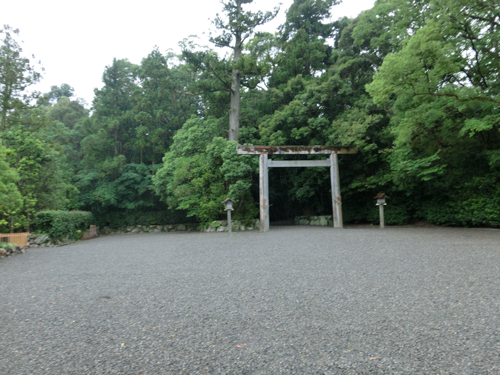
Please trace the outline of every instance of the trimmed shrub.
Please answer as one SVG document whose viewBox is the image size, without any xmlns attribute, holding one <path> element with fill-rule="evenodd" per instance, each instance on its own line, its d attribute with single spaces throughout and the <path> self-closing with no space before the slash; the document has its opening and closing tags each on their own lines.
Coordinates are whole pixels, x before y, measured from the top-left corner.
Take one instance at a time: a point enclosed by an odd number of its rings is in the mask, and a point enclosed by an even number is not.
<svg viewBox="0 0 500 375">
<path fill-rule="evenodd" d="M 95 213 L 96 224 L 102 228 L 107 227 L 114 229 L 130 226 L 145 225 L 145 226 L 154 225 L 162 225 L 175 224 L 192 223 L 196 222 L 194 218 L 187 218 L 185 212 L 177 210 L 174 211 L 167 210 L 163 211 L 121 211 L 109 212 L 101 214 Z"/>
<path fill-rule="evenodd" d="M 91 212 L 81 211 L 41 211 L 35 214 L 35 224 L 38 231 L 49 234 L 50 238 L 54 240 L 58 240 L 66 238 L 71 239 L 77 238 L 77 230 L 86 230 L 90 224 L 93 224 L 94 218 Z"/>
</svg>

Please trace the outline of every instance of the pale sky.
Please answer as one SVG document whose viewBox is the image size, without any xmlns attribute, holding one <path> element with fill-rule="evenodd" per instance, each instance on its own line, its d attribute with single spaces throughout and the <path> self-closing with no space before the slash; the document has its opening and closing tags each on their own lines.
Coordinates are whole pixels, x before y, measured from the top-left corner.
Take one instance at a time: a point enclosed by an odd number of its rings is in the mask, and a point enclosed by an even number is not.
<svg viewBox="0 0 500 375">
<path fill-rule="evenodd" d="M 163 54 L 170 49 L 179 52 L 178 42 L 191 35 L 206 36 L 213 27 L 210 22 L 222 8 L 219 0 L 144 0 L 140 1 L 120 0 L 10 0 L 3 3 L 0 15 L 0 25 L 7 24 L 14 28 L 20 29 L 20 37 L 24 54 L 28 56 L 34 55 L 44 69 L 42 81 L 34 88 L 42 92 L 48 92 L 51 86 L 66 83 L 75 88 L 75 95 L 84 99 L 90 107 L 94 95 L 93 89 L 102 87 L 101 77 L 106 66 L 112 63 L 113 58 L 122 59 L 126 58 L 137 64 L 152 51 L 155 44 Z M 363 10 L 371 8 L 376 0 L 345 0 L 342 4 L 335 6 L 332 11 L 333 19 L 337 19 L 343 16 L 355 17 Z M 285 12 L 294 0 L 254 0 L 251 9 L 270 10 L 282 2 L 280 13 L 276 19 L 266 26 L 266 31 L 274 32 L 284 20 Z"/>
</svg>

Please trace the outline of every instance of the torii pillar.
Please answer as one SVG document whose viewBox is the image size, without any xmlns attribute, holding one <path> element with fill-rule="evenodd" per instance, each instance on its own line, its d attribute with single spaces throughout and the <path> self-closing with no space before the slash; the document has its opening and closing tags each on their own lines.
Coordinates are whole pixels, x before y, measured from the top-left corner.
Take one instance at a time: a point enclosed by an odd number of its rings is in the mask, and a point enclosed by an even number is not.
<svg viewBox="0 0 500 375">
<path fill-rule="evenodd" d="M 259 155 L 259 179 L 260 195 L 259 199 L 260 211 L 260 231 L 265 232 L 269 231 L 269 190 L 268 167 L 330 167 L 330 174 L 334 228 L 342 228 L 343 225 L 339 177 L 338 154 L 353 154 L 357 153 L 357 148 L 349 146 L 237 146 L 237 154 L 246 154 Z M 321 154 L 330 154 L 329 159 L 319 160 L 304 160 L 274 161 L 269 159 L 268 155 L 318 155 Z"/>
</svg>

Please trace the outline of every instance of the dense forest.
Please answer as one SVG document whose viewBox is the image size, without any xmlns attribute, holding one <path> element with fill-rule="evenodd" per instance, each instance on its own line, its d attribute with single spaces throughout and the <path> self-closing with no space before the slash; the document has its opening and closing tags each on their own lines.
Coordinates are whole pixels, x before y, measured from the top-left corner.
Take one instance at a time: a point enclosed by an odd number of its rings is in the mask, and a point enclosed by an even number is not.
<svg viewBox="0 0 500 375">
<path fill-rule="evenodd" d="M 209 223 L 225 216 L 221 202 L 229 196 L 236 202 L 235 219 L 250 221 L 258 217 L 258 157 L 236 154 L 236 144 L 267 145 L 336 145 L 357 146 L 358 154 L 339 157 L 344 218 L 345 223 L 377 223 L 378 213 L 373 197 L 380 192 L 387 193 L 386 224 L 402 224 L 419 221 L 442 225 L 467 226 L 500 226 L 500 3 L 496 0 L 378 0 L 372 9 L 363 12 L 356 18 L 332 19 L 337 0 L 295 0 L 286 13 L 286 21 L 274 34 L 259 32 L 257 27 L 271 20 L 278 10 L 251 12 L 244 8 L 253 0 L 223 0 L 220 15 L 214 18 L 210 41 L 212 48 L 198 46 L 193 38 L 181 42 L 182 54 L 163 53 L 156 48 L 137 65 L 125 60 L 113 59 L 102 74 L 103 87 L 97 90 L 90 109 L 76 97 L 70 84 L 55 86 L 47 93 L 33 93 L 29 87 L 42 79 L 36 64 L 24 55 L 17 30 L 8 26 L 3 27 L 0 55 L 0 232 L 32 230 L 36 213 L 45 210 L 91 210 L 99 226 L 117 226 L 190 222 Z M 331 214 L 329 170 L 321 168 L 278 168 L 270 171 L 271 220 L 287 221 L 298 215 Z"/>
</svg>

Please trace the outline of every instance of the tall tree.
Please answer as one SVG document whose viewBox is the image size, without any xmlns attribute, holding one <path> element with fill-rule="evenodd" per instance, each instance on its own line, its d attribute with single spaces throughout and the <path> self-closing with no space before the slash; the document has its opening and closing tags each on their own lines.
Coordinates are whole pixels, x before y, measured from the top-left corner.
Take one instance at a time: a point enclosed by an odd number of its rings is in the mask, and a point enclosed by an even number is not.
<svg viewBox="0 0 500 375">
<path fill-rule="evenodd" d="M 4 38 L 0 47 L 0 131 L 6 130 L 9 126 L 9 122 L 15 122 L 12 116 L 14 111 L 28 108 L 31 101 L 35 95 L 26 93 L 25 89 L 31 85 L 39 81 L 41 74 L 36 71 L 29 58 L 23 56 L 21 47 L 15 38 L 19 33 L 19 29 L 14 29 L 6 24 L 0 34 L 4 34 Z"/>
<path fill-rule="evenodd" d="M 43 98 L 48 101 L 52 104 L 56 104 L 58 102 L 60 98 L 64 97 L 69 98 L 73 97 L 74 93 L 74 88 L 71 86 L 65 83 L 64 83 L 59 86 L 55 85 L 51 86 L 51 90 L 47 93 L 43 95 Z"/>
<path fill-rule="evenodd" d="M 21 223 L 15 221 L 16 216 L 21 212 L 23 205 L 23 200 L 16 184 L 19 180 L 19 176 L 14 168 L 12 168 L 8 162 L 7 155 L 7 149 L 3 146 L 0 140 L 0 231 L 2 232 L 6 229 L 11 232 Z"/>
<path fill-rule="evenodd" d="M 372 83 L 367 86 L 376 103 L 385 108 L 391 116 L 391 129 L 395 139 L 389 157 L 391 164 L 394 181 L 407 191 L 423 201 L 419 214 L 430 221 L 442 224 L 491 224 L 499 222 L 491 213 L 498 210 L 498 189 L 500 178 L 500 113 L 499 56 L 500 24 L 498 20 L 498 2 L 455 0 L 429 0 L 425 11 L 432 14 L 418 30 L 407 38 L 399 51 L 386 56 Z"/>
<path fill-rule="evenodd" d="M 244 11 L 242 5 L 253 3 L 253 0 L 222 0 L 224 16 L 218 14 L 213 22 L 215 27 L 221 31 L 220 35 L 211 37 L 210 40 L 218 47 L 228 47 L 233 50 L 230 91 L 231 95 L 230 103 L 229 122 L 229 141 L 238 141 L 240 122 L 239 116 L 240 112 L 241 58 L 245 41 L 254 33 L 257 26 L 262 25 L 274 18 L 278 12 L 279 8 L 267 12 L 257 11 L 259 12 Z"/>
</svg>

